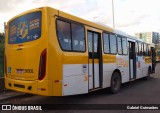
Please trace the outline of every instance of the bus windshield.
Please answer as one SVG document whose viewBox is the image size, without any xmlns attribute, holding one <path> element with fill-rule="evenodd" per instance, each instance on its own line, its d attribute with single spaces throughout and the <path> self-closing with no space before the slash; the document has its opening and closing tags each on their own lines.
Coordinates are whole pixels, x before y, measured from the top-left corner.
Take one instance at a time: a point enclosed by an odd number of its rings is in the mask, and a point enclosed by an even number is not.
<svg viewBox="0 0 160 113">
<path fill-rule="evenodd" d="M 11 44 L 16 44 L 28 42 L 38 39 L 41 37 L 41 32 L 42 12 L 40 11 L 36 11 L 38 12 L 33 12 L 19 17 L 13 20 L 9 23 L 9 32 L 8 43 Z"/>
</svg>

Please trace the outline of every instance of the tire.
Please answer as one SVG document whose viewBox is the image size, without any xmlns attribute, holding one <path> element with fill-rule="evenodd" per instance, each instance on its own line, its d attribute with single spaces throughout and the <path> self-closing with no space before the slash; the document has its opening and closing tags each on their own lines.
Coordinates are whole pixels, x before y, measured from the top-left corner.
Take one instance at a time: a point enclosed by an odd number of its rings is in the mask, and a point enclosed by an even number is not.
<svg viewBox="0 0 160 113">
<path fill-rule="evenodd" d="M 148 74 L 145 78 L 144 76 L 144 80 L 149 80 L 150 78 L 151 72 L 151 68 L 148 68 Z"/>
<path fill-rule="evenodd" d="M 117 93 L 120 89 L 121 85 L 121 78 L 119 73 L 118 72 L 114 72 L 112 75 L 110 88 L 110 92 L 113 94 Z"/>
</svg>

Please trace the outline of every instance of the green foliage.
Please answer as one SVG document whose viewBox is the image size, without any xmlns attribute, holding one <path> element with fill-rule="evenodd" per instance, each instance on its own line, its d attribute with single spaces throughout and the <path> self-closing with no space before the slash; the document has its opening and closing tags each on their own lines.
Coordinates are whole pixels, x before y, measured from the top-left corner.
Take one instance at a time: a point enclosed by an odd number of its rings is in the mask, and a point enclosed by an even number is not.
<svg viewBox="0 0 160 113">
<path fill-rule="evenodd" d="M 4 43 L 4 37 L 5 39 L 4 33 L 0 33 L 0 43 Z"/>
<path fill-rule="evenodd" d="M 5 76 L 3 75 L 4 63 L 4 58 L 0 57 L 0 77 L 1 77 Z"/>
<path fill-rule="evenodd" d="M 3 73 L 4 65 L 4 33 L 0 33 L 0 77 L 3 77 Z"/>
<path fill-rule="evenodd" d="M 0 77 L 3 77 L 3 72 L 4 66 L 3 68 L 4 64 L 4 48 L 0 48 Z M 3 47 L 5 46 L 0 46 Z M 2 43 L 1 45 L 3 45 Z"/>
</svg>

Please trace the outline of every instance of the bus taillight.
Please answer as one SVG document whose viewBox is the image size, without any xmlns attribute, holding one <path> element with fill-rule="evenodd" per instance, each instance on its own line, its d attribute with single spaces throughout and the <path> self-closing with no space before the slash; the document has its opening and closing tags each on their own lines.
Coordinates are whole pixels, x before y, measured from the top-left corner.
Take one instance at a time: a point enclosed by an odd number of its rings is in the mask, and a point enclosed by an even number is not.
<svg viewBox="0 0 160 113">
<path fill-rule="evenodd" d="M 40 60 L 39 70 L 39 74 L 38 79 L 41 80 L 45 77 L 46 73 L 46 62 L 47 54 L 47 50 L 46 49 L 42 51 L 44 52 L 41 53 Z"/>
</svg>

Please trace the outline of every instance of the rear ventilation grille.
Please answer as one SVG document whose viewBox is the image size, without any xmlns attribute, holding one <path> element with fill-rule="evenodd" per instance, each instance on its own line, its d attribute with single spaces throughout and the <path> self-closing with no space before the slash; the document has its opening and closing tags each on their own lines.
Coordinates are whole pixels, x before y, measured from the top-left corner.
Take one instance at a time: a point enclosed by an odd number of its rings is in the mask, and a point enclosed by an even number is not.
<svg viewBox="0 0 160 113">
<path fill-rule="evenodd" d="M 26 88 L 24 87 L 26 86 L 18 84 L 14 84 L 14 87 L 22 88 Z"/>
<path fill-rule="evenodd" d="M 31 90 L 32 88 L 32 86 L 28 86 L 28 90 Z"/>
</svg>

